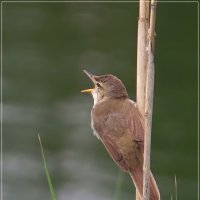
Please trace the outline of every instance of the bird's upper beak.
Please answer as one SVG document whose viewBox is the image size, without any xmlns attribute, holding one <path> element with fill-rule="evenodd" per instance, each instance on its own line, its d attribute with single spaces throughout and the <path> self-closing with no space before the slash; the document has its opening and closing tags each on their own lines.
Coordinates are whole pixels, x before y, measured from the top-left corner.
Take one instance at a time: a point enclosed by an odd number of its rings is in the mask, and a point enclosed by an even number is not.
<svg viewBox="0 0 200 200">
<path fill-rule="evenodd" d="M 95 79 L 94 81 L 94 75 L 89 72 L 85 70 L 83 70 L 84 72 L 92 81 L 94 84 Z M 81 91 L 81 92 L 86 93 L 92 93 L 94 90 L 94 88 L 90 89 L 86 89 Z"/>
</svg>

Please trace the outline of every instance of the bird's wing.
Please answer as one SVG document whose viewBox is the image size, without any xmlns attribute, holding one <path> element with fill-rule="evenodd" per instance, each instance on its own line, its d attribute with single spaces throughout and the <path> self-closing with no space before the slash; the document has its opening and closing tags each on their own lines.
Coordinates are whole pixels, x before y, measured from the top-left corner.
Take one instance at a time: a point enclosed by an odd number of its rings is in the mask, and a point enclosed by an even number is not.
<svg viewBox="0 0 200 200">
<path fill-rule="evenodd" d="M 132 136 L 134 141 L 142 144 L 143 142 L 144 144 L 144 126 L 138 110 L 138 107 L 137 109 L 135 102 L 133 105 L 133 102 L 129 113 L 128 120 L 127 128 L 129 131 L 129 132 Z"/>
<path fill-rule="evenodd" d="M 102 142 L 104 145 L 106 149 L 112 158 L 119 167 L 124 171 L 128 171 L 129 169 L 129 168 L 128 164 L 124 158 L 122 152 L 121 154 L 120 149 L 115 140 L 111 136 L 107 134 L 103 134 L 101 137 Z"/>
</svg>

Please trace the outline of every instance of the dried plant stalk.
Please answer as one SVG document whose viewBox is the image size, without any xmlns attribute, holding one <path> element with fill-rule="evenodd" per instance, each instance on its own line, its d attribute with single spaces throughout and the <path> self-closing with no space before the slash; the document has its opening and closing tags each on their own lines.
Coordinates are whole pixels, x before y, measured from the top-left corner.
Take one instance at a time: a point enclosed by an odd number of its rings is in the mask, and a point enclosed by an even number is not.
<svg viewBox="0 0 200 200">
<path fill-rule="evenodd" d="M 147 60 L 147 74 L 146 85 L 145 106 L 145 113 L 144 117 L 145 123 L 145 129 L 144 150 L 144 161 L 143 168 L 144 172 L 143 177 L 143 200 L 149 200 L 150 192 L 149 184 L 150 176 L 150 162 L 151 142 L 151 135 L 152 121 L 153 105 L 154 85 L 154 67 L 155 69 L 154 62 L 155 42 L 155 26 L 156 8 L 156 4 L 157 4 L 156 0 L 151 0 L 150 20 L 150 24 L 148 33 L 148 37 Z"/>
<path fill-rule="evenodd" d="M 140 0 L 139 5 L 139 9 L 138 28 L 138 32 L 137 51 L 137 98 L 136 100 L 138 108 L 142 118 L 144 119 L 145 105 L 145 91 L 146 75 L 147 55 L 146 53 L 147 39 L 149 15 L 149 2 L 144 0 Z M 136 200 L 141 200 L 140 196 L 138 191 L 136 189 Z"/>
<path fill-rule="evenodd" d="M 145 92 L 146 74 L 146 66 L 147 62 L 146 55 L 147 35 L 148 31 L 147 26 L 148 28 L 148 22 L 146 16 L 147 15 L 146 12 L 146 3 L 144 0 L 140 0 L 139 9 L 138 29 L 137 51 L 137 94 L 137 98 L 136 100 L 138 108 L 142 116 L 142 118 L 144 118 L 145 100 Z"/>
<path fill-rule="evenodd" d="M 149 8 L 149 1 L 140 0 L 139 10 L 138 31 L 138 37 L 137 60 L 137 105 L 140 112 L 145 125 L 145 129 L 144 152 L 144 163 L 143 168 L 144 172 L 143 177 L 143 195 L 142 200 L 149 200 L 149 188 L 150 166 L 150 162 L 151 140 L 152 114 L 153 108 L 153 103 L 154 81 L 154 64 L 155 42 L 155 26 L 156 10 L 157 0 L 151 0 L 151 5 Z M 136 200 L 141 200 L 141 199 L 136 190 Z M 149 11 L 150 13 L 150 21 L 149 18 Z M 158 193 L 159 195 L 159 190 Z"/>
</svg>

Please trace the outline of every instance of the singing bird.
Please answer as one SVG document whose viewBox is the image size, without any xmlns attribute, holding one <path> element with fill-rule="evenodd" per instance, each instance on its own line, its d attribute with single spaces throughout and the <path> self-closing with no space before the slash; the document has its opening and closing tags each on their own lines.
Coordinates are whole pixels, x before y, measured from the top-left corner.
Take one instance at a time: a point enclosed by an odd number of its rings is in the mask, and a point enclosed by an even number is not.
<svg viewBox="0 0 200 200">
<path fill-rule="evenodd" d="M 142 199 L 143 185 L 143 169 L 144 137 L 144 125 L 137 107 L 137 104 L 131 100 L 129 98 L 125 87 L 121 80 L 111 74 L 98 76 L 90 73 L 84 70 L 87 76 L 91 79 L 94 84 L 94 88 L 90 89 L 82 90 L 82 92 L 91 93 L 94 100 L 94 104 L 91 113 L 91 127 L 96 137 L 101 140 L 101 141 L 112 158 L 119 167 L 124 171 L 129 173 L 140 196 Z M 160 200 L 160 196 L 158 188 L 155 180 L 151 172 L 150 179 L 150 200 Z"/>
</svg>

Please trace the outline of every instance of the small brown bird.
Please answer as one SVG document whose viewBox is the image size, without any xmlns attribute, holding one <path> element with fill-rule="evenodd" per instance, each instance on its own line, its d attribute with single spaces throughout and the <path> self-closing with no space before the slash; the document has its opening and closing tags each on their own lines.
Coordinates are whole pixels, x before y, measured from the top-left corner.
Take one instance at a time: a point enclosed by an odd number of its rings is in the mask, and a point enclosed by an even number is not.
<svg viewBox="0 0 200 200">
<path fill-rule="evenodd" d="M 88 89 L 81 91 L 84 92 L 91 93 L 94 100 L 94 104 L 91 113 L 91 126 L 95 136 L 101 140 L 108 152 L 112 158 L 121 169 L 129 173 L 142 199 L 143 185 L 143 164 L 144 142 L 144 128 L 136 103 L 129 99 L 126 89 L 124 85 L 121 80 L 114 76 L 109 74 L 109 75 L 96 76 L 84 70 L 88 77 L 91 79 L 95 86 L 93 89 Z M 154 178 L 151 173 L 150 180 L 150 200 L 160 200 L 160 196 L 158 188 Z"/>
</svg>

